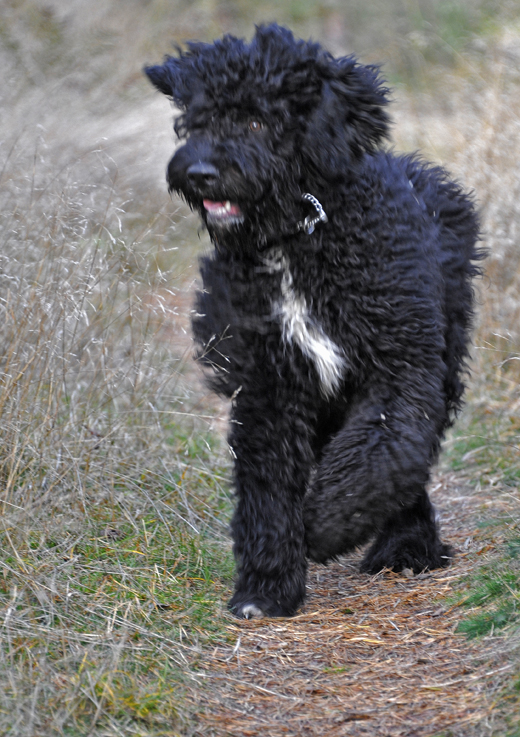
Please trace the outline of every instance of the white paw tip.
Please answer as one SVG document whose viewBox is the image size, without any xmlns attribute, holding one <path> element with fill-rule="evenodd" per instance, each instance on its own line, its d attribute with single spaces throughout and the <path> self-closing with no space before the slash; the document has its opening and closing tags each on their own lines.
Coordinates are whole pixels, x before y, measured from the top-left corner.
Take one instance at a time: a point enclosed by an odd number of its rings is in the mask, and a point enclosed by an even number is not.
<svg viewBox="0 0 520 737">
<path fill-rule="evenodd" d="M 245 619 L 261 618 L 264 616 L 264 612 L 260 608 L 253 604 L 249 604 L 242 607 L 240 611 L 241 616 Z"/>
</svg>

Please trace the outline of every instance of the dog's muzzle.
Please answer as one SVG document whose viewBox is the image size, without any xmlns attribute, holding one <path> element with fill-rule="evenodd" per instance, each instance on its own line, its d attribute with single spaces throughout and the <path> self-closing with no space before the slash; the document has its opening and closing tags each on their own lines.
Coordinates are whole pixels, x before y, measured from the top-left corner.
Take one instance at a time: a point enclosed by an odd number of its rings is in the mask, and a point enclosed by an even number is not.
<svg viewBox="0 0 520 737">
<path fill-rule="evenodd" d="M 238 204 L 234 203 L 229 200 L 224 200 L 218 201 L 205 197 L 202 202 L 205 214 L 205 218 L 208 225 L 214 227 L 225 228 L 242 223 L 244 218 L 242 211 Z M 193 190 L 203 194 L 215 189 L 215 185 L 220 181 L 220 173 L 216 166 L 206 161 L 199 160 L 188 167 L 185 174 L 186 179 Z"/>
</svg>

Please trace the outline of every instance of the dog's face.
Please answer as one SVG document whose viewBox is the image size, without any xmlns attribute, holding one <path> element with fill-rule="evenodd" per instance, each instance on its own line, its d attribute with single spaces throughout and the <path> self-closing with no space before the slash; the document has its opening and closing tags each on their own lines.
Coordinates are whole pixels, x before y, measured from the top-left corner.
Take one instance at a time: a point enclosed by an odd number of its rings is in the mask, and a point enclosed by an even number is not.
<svg viewBox="0 0 520 737">
<path fill-rule="evenodd" d="M 179 138 L 186 140 L 170 161 L 167 174 L 169 188 L 180 193 L 192 208 L 198 210 L 211 233 L 223 238 L 228 233 L 246 230 L 257 233 L 290 232 L 301 213 L 301 194 L 312 189 L 311 182 L 327 185 L 346 175 L 364 153 L 375 148 L 387 133 L 387 119 L 384 110 L 386 91 L 379 82 L 376 69 L 359 65 L 350 57 L 335 59 L 314 43 L 295 40 L 290 31 L 275 25 L 259 28 L 250 44 L 228 35 L 212 44 L 193 43 L 177 57 L 166 57 L 163 66 L 146 67 L 145 71 L 155 86 L 171 98 L 181 111 L 174 127 Z"/>
<path fill-rule="evenodd" d="M 239 109 L 215 110 L 199 125 L 190 125 L 186 143 L 179 148 L 169 163 L 167 173 L 169 188 L 182 194 L 191 207 L 198 210 L 210 231 L 222 232 L 232 229 L 238 229 L 257 220 L 264 207 L 266 198 L 276 197 L 276 184 L 273 180 L 273 170 L 283 176 L 281 168 L 286 169 L 285 159 L 293 160 L 294 136 L 285 139 L 271 116 L 269 124 L 267 115 L 263 115 L 251 105 Z M 190 116 L 199 113 L 199 104 L 195 103 L 190 107 Z M 289 172 L 284 172 L 287 180 Z"/>
</svg>

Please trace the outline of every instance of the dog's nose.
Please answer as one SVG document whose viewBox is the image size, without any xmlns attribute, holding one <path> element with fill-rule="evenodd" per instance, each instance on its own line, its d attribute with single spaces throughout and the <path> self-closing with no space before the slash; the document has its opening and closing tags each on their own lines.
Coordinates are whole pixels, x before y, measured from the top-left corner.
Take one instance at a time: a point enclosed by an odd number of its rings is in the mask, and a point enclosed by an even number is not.
<svg viewBox="0 0 520 737">
<path fill-rule="evenodd" d="M 199 186 L 212 184 L 215 183 L 219 176 L 219 172 L 216 167 L 209 163 L 203 161 L 199 161 L 188 168 L 186 174 L 191 183 Z"/>
</svg>

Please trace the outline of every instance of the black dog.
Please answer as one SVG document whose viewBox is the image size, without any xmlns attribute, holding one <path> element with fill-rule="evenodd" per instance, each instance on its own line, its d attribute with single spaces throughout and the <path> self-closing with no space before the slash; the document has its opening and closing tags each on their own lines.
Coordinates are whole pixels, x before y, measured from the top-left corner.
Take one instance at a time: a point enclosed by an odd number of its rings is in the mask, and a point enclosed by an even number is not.
<svg viewBox="0 0 520 737">
<path fill-rule="evenodd" d="M 423 164 L 416 156 L 395 156 L 379 148 L 387 133 L 386 94 L 375 67 L 363 66 L 350 57 L 335 59 L 316 43 L 296 40 L 289 30 L 274 25 L 258 28 L 251 44 L 228 35 L 212 44 L 190 43 L 187 51 L 145 70 L 154 85 L 181 109 L 174 131 L 187 142 L 176 151 L 167 168 L 168 185 L 200 213 L 216 249 L 200 262 L 204 288 L 198 295 L 193 325 L 199 360 L 212 368 L 212 388 L 233 400 L 230 442 L 235 459 L 234 480 L 238 502 L 232 525 L 238 577 L 230 608 L 239 617 L 293 615 L 305 596 L 306 556 L 323 563 L 376 537 L 361 566 L 365 572 L 409 568 L 416 572 L 448 564 L 451 550 L 441 543 L 426 488 L 442 435 L 460 406 L 473 298 L 471 279 L 479 272 L 478 225 L 471 198 L 440 169 Z"/>
</svg>

